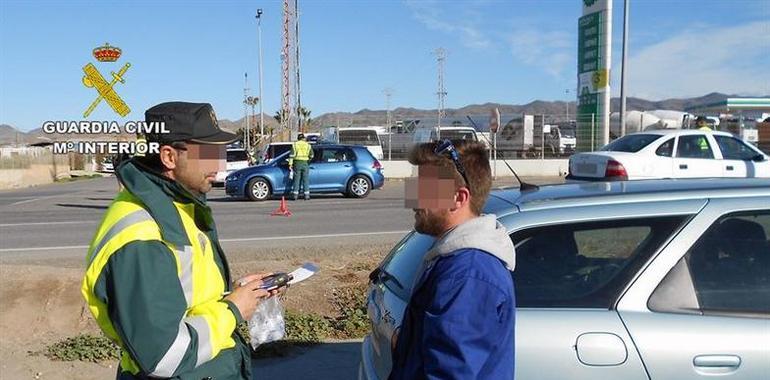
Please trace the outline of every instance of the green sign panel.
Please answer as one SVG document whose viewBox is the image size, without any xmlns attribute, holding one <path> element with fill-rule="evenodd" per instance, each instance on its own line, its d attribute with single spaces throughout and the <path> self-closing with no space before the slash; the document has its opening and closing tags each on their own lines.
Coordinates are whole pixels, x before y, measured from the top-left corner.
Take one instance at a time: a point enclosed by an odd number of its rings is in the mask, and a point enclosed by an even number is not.
<svg viewBox="0 0 770 380">
<path fill-rule="evenodd" d="M 578 94 L 577 121 L 577 131 L 578 135 L 577 146 L 578 151 L 589 151 L 600 147 L 603 134 L 599 132 L 605 105 L 603 103 L 603 90 L 607 88 L 608 72 L 605 55 L 607 30 L 605 26 L 606 11 L 599 11 L 582 16 L 578 23 Z"/>
</svg>

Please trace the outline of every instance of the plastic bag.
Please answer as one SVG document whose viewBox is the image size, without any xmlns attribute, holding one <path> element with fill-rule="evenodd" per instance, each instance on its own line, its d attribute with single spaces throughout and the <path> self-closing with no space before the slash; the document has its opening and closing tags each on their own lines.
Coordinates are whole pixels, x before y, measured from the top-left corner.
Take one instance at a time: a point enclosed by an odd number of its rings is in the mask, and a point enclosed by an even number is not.
<svg viewBox="0 0 770 380">
<path fill-rule="evenodd" d="M 290 170 L 289 173 L 289 179 L 292 180 L 293 180 L 294 176 L 294 174 L 293 170 Z"/>
<path fill-rule="evenodd" d="M 274 296 L 265 300 L 258 305 L 256 310 L 248 324 L 251 343 L 252 347 L 255 349 L 262 344 L 277 341 L 283 339 L 285 335 L 285 323 L 283 313 L 283 307 L 278 297 Z"/>
</svg>

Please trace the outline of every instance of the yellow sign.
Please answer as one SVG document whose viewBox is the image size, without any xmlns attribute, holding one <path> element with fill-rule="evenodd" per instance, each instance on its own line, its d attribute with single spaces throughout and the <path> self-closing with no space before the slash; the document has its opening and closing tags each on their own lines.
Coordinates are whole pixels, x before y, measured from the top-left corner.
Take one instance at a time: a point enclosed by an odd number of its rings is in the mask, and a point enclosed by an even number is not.
<svg viewBox="0 0 770 380">
<path fill-rule="evenodd" d="M 97 97 L 90 105 L 84 113 L 84 118 L 88 117 L 103 99 L 118 114 L 123 117 L 130 113 L 130 109 L 113 88 L 116 82 L 125 83 L 123 76 L 131 65 L 127 63 L 116 73 L 111 71 L 112 79 L 109 83 L 106 80 L 92 63 L 89 63 L 83 67 L 85 75 L 82 79 L 83 83 L 86 87 L 94 87 L 98 93 Z M 120 55 L 120 50 L 106 44 L 107 49 L 102 47 L 94 50 L 94 56 L 100 61 L 115 61 Z M 113 60 L 99 59 L 103 57 L 97 55 L 98 49 L 101 49 L 100 54 L 105 55 L 104 50 L 115 50 L 118 52 Z"/>
<path fill-rule="evenodd" d="M 605 70 L 598 70 L 593 73 L 592 78 L 592 83 L 595 90 L 604 88 L 608 86 L 608 70 L 604 69 Z"/>
</svg>

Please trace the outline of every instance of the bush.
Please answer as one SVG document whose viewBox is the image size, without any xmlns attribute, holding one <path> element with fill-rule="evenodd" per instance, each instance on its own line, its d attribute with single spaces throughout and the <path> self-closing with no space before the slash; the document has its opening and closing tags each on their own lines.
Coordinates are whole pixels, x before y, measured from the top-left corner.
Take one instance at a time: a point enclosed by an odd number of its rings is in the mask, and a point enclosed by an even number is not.
<svg viewBox="0 0 770 380">
<path fill-rule="evenodd" d="M 45 355 L 52 360 L 65 361 L 79 361 L 98 362 L 108 360 L 115 360 L 120 358 L 120 348 L 105 336 L 98 336 L 87 334 L 82 334 L 66 339 L 48 346 Z"/>
</svg>

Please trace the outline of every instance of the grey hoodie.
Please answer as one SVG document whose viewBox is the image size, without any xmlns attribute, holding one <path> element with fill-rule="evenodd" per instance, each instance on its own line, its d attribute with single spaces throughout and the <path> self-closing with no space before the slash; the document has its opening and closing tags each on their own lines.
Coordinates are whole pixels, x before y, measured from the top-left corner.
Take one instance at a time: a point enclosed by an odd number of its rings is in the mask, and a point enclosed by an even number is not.
<svg viewBox="0 0 770 380">
<path fill-rule="evenodd" d="M 446 233 L 434 243 L 433 247 L 425 255 L 420 269 L 417 273 L 421 274 L 436 259 L 440 257 L 449 256 L 462 249 L 476 249 L 484 251 L 502 260 L 509 271 L 513 271 L 515 267 L 515 248 L 504 226 L 498 222 L 495 214 L 485 214 L 460 224 Z M 416 282 L 422 276 L 417 275 Z"/>
</svg>

